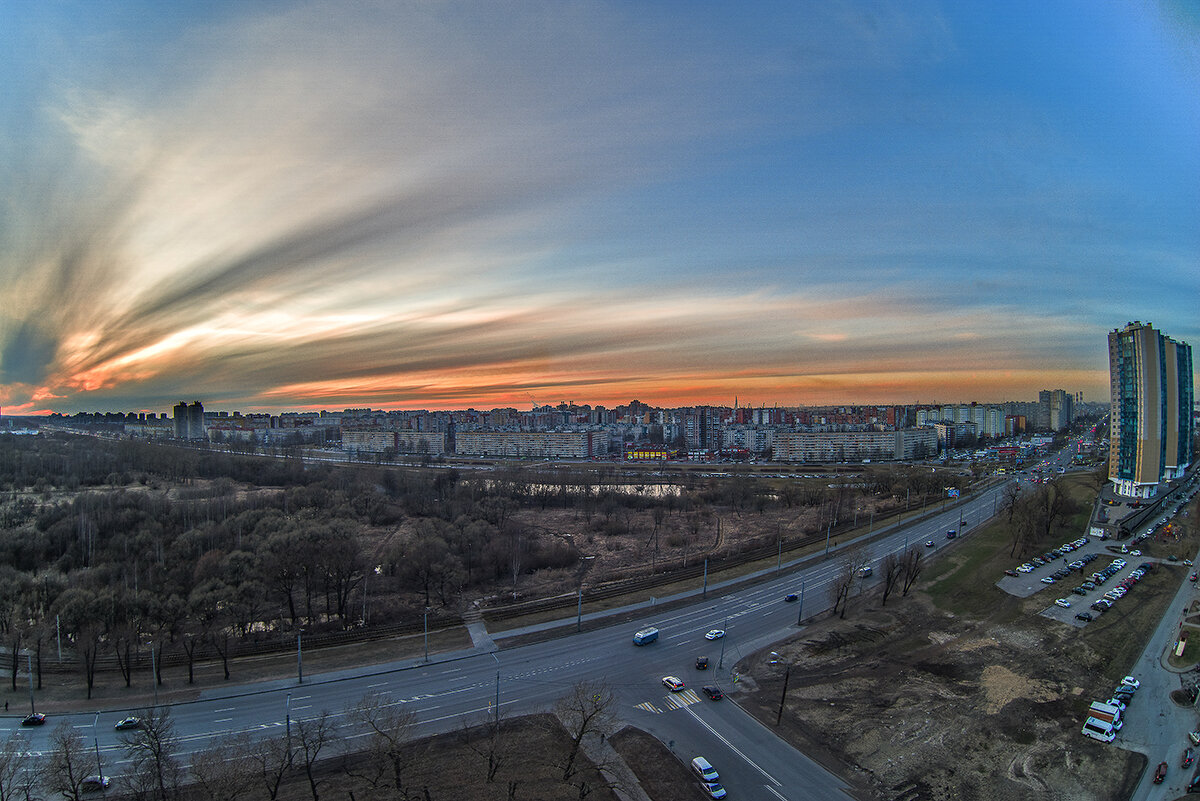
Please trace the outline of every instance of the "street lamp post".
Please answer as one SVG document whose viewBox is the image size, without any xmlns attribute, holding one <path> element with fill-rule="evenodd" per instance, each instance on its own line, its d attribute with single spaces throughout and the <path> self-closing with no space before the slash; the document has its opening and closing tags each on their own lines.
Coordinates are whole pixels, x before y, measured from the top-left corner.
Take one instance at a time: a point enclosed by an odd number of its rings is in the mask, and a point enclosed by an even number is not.
<svg viewBox="0 0 1200 801">
<path fill-rule="evenodd" d="M 32 652 L 27 652 L 29 676 L 29 689 L 31 709 L 31 715 L 35 713 L 34 702 L 33 672 L 32 665 Z"/>
<path fill-rule="evenodd" d="M 298 683 L 303 684 L 302 659 L 302 637 L 303 629 L 299 629 L 297 632 L 297 656 L 298 678 Z"/>
<path fill-rule="evenodd" d="M 290 716 L 290 703 L 291 693 L 289 692 L 286 696 L 285 719 L 287 743 L 287 750 L 290 759 L 291 749 Z"/>
<path fill-rule="evenodd" d="M 99 781 L 102 787 L 104 783 L 98 740 L 97 728 L 99 712 L 96 712 L 93 724 L 93 731 L 95 751 L 96 755 Z"/>
<path fill-rule="evenodd" d="M 158 681 L 156 665 L 156 660 L 154 643 L 152 642 L 147 644 L 150 649 L 152 668 L 152 683 L 153 689 L 154 707 L 157 707 L 158 701 Z"/>
<path fill-rule="evenodd" d="M 725 643 L 727 635 L 728 618 L 726 618 L 723 625 L 724 626 L 723 631 L 726 633 L 721 636 L 721 651 L 718 663 L 718 670 L 723 669 L 723 659 L 725 648 Z"/>
<path fill-rule="evenodd" d="M 805 581 L 802 577 L 802 584 L 799 605 L 797 625 L 802 625 L 803 615 L 803 607 L 805 588 Z"/>
<path fill-rule="evenodd" d="M 426 607 L 423 615 L 424 623 L 424 657 L 425 663 L 429 661 L 428 629 L 428 620 L 429 608 Z"/>
</svg>

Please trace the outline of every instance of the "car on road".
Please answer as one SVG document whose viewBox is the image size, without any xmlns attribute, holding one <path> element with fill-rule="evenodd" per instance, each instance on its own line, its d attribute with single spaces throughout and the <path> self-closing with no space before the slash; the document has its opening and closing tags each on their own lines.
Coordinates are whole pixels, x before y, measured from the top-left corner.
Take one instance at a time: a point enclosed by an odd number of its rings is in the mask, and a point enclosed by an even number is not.
<svg viewBox="0 0 1200 801">
<path fill-rule="evenodd" d="M 784 602 L 794 602 L 798 600 L 798 595 L 794 593 L 790 593 L 784 596 Z"/>
<path fill-rule="evenodd" d="M 80 784 L 80 789 L 84 792 L 102 792 L 108 788 L 111 782 L 111 778 L 107 776 L 97 775 L 84 777 Z"/>
<path fill-rule="evenodd" d="M 695 666 L 697 670 L 706 670 L 709 665 L 709 658 L 705 656 L 701 656 L 696 658 Z"/>
<path fill-rule="evenodd" d="M 726 797 L 726 791 L 719 782 L 702 782 L 701 785 L 707 795 L 714 799 L 722 799 Z"/>
<path fill-rule="evenodd" d="M 953 539 L 957 537 L 957 530 L 949 530 L 946 534 L 946 539 Z"/>
<path fill-rule="evenodd" d="M 1153 777 L 1153 784 L 1161 784 L 1164 780 L 1167 774 L 1168 768 L 1168 763 L 1164 761 L 1158 764 Z"/>
<path fill-rule="evenodd" d="M 136 716 L 127 716 L 121 720 L 114 726 L 117 731 L 135 729 L 139 728 L 142 720 Z"/>
<path fill-rule="evenodd" d="M 716 640 L 721 638 L 725 636 L 725 631 L 720 629 L 712 629 L 704 635 L 705 639 L 710 640 Z"/>
<path fill-rule="evenodd" d="M 21 724 L 23 726 L 39 726 L 44 724 L 46 720 L 46 714 L 33 712 L 22 719 Z"/>
<path fill-rule="evenodd" d="M 1071 608 L 1071 602 L 1065 598 L 1061 598 L 1054 601 L 1055 605 L 1064 608 Z"/>
<path fill-rule="evenodd" d="M 702 690 L 706 696 L 712 700 L 720 700 L 724 695 L 718 687 L 710 685 L 702 686 Z"/>
<path fill-rule="evenodd" d="M 663 685 L 673 692 L 682 691 L 685 687 L 684 682 L 678 678 L 673 676 L 664 676 L 661 681 Z"/>
<path fill-rule="evenodd" d="M 930 548 L 935 547 L 935 542 L 931 539 L 926 541 L 925 546 Z"/>
</svg>

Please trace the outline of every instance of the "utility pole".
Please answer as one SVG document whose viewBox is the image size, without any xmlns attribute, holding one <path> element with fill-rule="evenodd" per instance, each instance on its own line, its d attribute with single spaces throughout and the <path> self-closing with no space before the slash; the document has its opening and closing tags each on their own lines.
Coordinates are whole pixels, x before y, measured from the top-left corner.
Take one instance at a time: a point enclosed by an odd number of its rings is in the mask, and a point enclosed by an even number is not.
<svg viewBox="0 0 1200 801">
<path fill-rule="evenodd" d="M 790 666 L 789 664 L 785 670 L 785 678 L 782 690 L 780 703 L 777 716 L 776 726 L 780 725 L 785 702 L 790 675 Z"/>
<path fill-rule="evenodd" d="M 707 595 L 707 576 L 708 558 L 706 557 L 704 561 L 703 583 L 702 596 L 703 599 L 706 599 Z"/>
<path fill-rule="evenodd" d="M 582 601 L 582 585 L 581 583 L 578 589 L 577 608 L 577 633 L 581 631 Z"/>
<path fill-rule="evenodd" d="M 302 659 L 302 634 L 303 630 L 299 629 L 297 632 L 297 657 L 298 679 L 299 684 L 303 684 Z"/>
<path fill-rule="evenodd" d="M 428 617 L 429 609 L 427 606 L 423 615 L 424 621 L 424 661 L 429 662 L 428 633 Z"/>
<path fill-rule="evenodd" d="M 32 667 L 32 652 L 27 652 L 29 671 L 29 687 L 31 710 L 31 715 L 35 714 L 34 699 L 33 674 Z"/>
</svg>

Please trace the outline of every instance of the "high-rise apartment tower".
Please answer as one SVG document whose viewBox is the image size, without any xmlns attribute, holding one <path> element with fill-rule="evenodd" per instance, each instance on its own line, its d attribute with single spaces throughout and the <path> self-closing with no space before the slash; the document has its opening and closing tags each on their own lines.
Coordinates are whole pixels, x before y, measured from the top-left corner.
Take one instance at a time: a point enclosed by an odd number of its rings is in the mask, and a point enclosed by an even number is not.
<svg viewBox="0 0 1200 801">
<path fill-rule="evenodd" d="M 1192 459 L 1193 420 L 1190 412 L 1193 402 L 1193 375 L 1191 346 L 1165 336 L 1148 324 L 1134 322 L 1109 333 L 1111 410 L 1109 478 L 1122 496 L 1145 498 L 1155 495 L 1160 482 L 1182 476 Z"/>
</svg>

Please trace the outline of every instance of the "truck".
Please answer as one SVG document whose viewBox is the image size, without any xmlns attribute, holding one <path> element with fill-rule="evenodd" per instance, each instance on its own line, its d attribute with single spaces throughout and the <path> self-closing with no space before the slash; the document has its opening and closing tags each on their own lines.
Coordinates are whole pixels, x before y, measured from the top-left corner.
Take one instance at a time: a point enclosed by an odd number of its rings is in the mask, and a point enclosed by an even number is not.
<svg viewBox="0 0 1200 801">
<path fill-rule="evenodd" d="M 640 646 L 653 642 L 658 639 L 659 632 L 657 628 L 649 627 L 636 632 L 633 637 L 633 644 Z"/>
<path fill-rule="evenodd" d="M 1123 725 L 1120 708 L 1110 703 L 1096 702 L 1092 702 L 1089 708 L 1088 713 L 1089 717 L 1103 721 L 1110 725 L 1115 731 L 1120 729 Z"/>
</svg>

